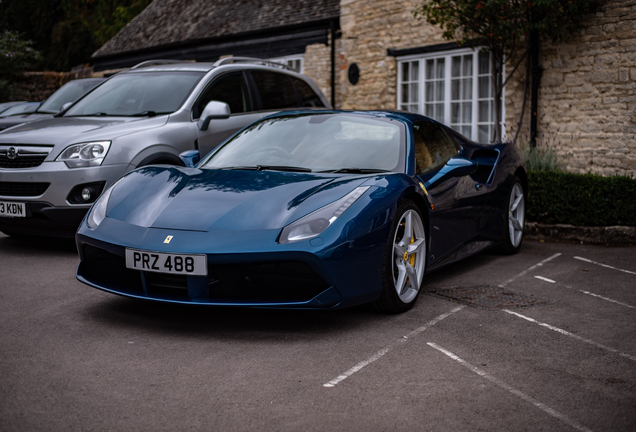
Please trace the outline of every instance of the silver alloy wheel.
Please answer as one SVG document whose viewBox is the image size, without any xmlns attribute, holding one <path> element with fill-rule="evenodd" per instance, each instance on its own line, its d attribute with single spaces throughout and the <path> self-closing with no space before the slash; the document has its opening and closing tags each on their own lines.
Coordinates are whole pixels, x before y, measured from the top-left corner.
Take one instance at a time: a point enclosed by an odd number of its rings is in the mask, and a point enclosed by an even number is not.
<svg viewBox="0 0 636 432">
<path fill-rule="evenodd" d="M 415 299 L 419 291 L 422 281 L 425 269 L 426 245 L 425 232 L 421 218 L 415 210 L 410 209 L 403 213 L 399 221 L 394 235 L 393 244 L 394 265 L 393 266 L 393 281 L 396 292 L 400 300 L 405 303 L 409 303 Z"/>
<path fill-rule="evenodd" d="M 525 219 L 525 203 L 522 186 L 516 182 L 512 189 L 509 201 L 509 212 L 508 219 L 510 242 L 514 248 L 519 247 L 523 236 L 523 231 Z"/>
</svg>

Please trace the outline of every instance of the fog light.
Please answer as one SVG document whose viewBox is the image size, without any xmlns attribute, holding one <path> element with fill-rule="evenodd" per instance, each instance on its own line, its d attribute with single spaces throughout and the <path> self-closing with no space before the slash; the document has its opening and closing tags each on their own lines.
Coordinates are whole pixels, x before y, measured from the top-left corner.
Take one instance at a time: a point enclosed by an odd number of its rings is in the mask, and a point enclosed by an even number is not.
<svg viewBox="0 0 636 432">
<path fill-rule="evenodd" d="M 88 188 L 83 188 L 81 192 L 81 196 L 84 201 L 89 201 L 91 197 L 91 190 Z"/>
</svg>

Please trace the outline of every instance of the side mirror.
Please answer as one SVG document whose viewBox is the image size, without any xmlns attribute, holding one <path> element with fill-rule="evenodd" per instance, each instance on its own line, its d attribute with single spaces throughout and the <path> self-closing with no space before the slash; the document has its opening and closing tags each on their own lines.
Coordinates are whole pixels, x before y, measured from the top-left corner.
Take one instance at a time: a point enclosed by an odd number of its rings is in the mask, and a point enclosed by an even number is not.
<svg viewBox="0 0 636 432">
<path fill-rule="evenodd" d="M 70 107 L 73 103 L 74 102 L 68 102 L 64 104 L 63 104 L 58 112 L 60 112 L 64 111 Z"/>
<path fill-rule="evenodd" d="M 200 152 L 197 150 L 189 150 L 180 154 L 179 157 L 186 167 L 192 168 L 193 167 L 200 161 Z"/>
<path fill-rule="evenodd" d="M 477 171 L 478 167 L 477 162 L 465 158 L 458 157 L 449 159 L 447 163 L 426 183 L 426 187 L 435 183 L 454 177 L 461 177 L 473 174 Z"/>
<path fill-rule="evenodd" d="M 228 104 L 223 102 L 217 101 L 210 101 L 206 106 L 203 111 L 198 121 L 197 125 L 201 131 L 207 131 L 209 124 L 211 120 L 220 119 L 229 119 L 231 112 Z"/>
</svg>

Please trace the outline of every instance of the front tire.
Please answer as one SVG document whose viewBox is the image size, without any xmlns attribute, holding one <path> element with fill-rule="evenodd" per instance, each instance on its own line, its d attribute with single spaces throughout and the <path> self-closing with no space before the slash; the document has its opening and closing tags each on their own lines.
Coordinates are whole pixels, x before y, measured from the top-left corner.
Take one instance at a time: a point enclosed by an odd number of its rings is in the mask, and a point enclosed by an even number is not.
<svg viewBox="0 0 636 432">
<path fill-rule="evenodd" d="M 501 244 L 498 249 L 501 253 L 508 255 L 516 254 L 520 249 L 522 243 L 525 224 L 525 198 L 523 188 L 519 179 L 515 176 L 508 200 L 507 211 L 504 217 L 503 239 Z"/>
<path fill-rule="evenodd" d="M 419 295 L 425 270 L 426 258 L 426 233 L 419 208 L 411 200 L 404 200 L 398 207 L 387 244 L 383 266 L 382 279 L 383 288 L 380 298 L 373 303 L 374 307 L 382 311 L 393 313 L 399 313 L 407 311 L 413 306 Z"/>
</svg>

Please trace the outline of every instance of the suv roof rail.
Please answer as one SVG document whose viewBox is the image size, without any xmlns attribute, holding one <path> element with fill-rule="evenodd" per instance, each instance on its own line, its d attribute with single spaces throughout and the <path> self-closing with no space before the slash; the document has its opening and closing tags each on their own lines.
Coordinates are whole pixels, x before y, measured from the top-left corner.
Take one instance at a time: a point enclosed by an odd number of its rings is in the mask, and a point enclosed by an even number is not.
<svg viewBox="0 0 636 432">
<path fill-rule="evenodd" d="M 294 70 L 285 64 L 276 62 L 270 60 L 257 58 L 247 57 L 228 57 L 221 59 L 217 60 L 214 64 L 215 67 L 236 62 L 252 63 L 266 65 L 271 65 L 292 71 Z"/>
<path fill-rule="evenodd" d="M 150 60 L 142 62 L 132 67 L 131 70 L 149 66 L 167 64 L 181 63 L 185 61 L 181 60 L 161 59 L 157 59 L 155 60 Z"/>
</svg>

